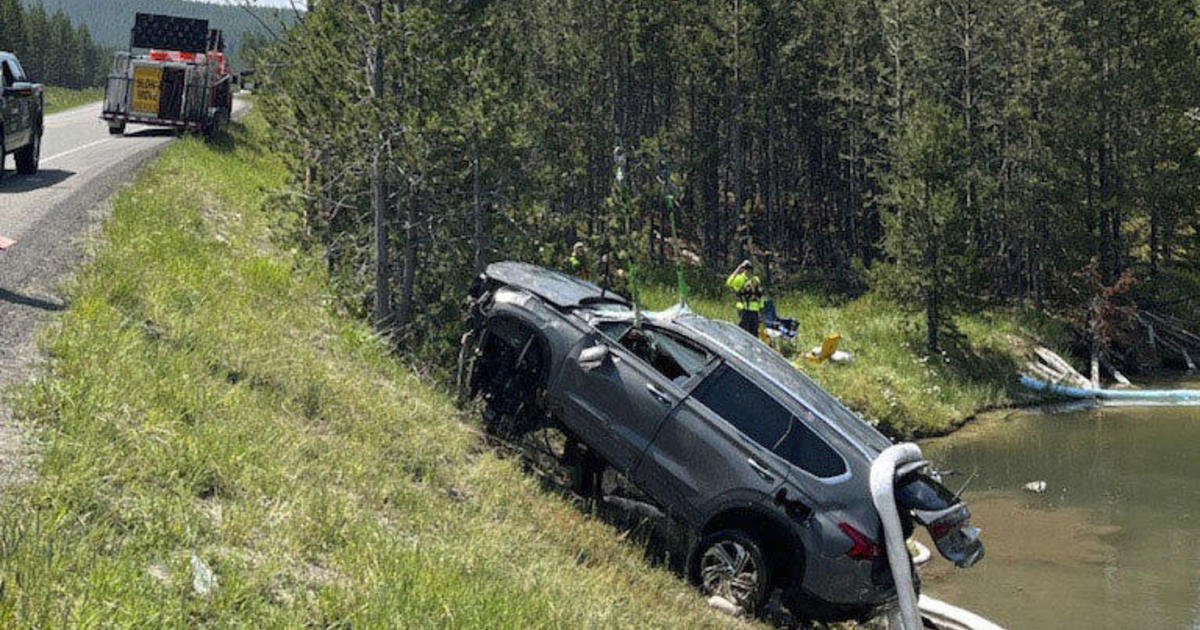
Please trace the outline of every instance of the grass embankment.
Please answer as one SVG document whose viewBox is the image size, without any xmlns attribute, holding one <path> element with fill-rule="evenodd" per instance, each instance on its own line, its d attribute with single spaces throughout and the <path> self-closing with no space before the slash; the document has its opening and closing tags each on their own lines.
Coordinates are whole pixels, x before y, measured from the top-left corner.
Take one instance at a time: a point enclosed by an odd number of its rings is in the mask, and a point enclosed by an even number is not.
<svg viewBox="0 0 1200 630">
<path fill-rule="evenodd" d="M 790 358 L 819 345 L 826 333 L 837 332 L 842 336 L 840 348 L 849 351 L 855 359 L 848 365 L 827 363 L 816 366 L 802 360 L 794 363 L 850 406 L 893 436 L 928 436 L 948 432 L 981 410 L 1014 404 L 1020 399 L 1015 380 L 1025 344 L 1034 339 L 1053 347 L 1066 336 L 1064 327 L 1033 311 L 1003 310 L 956 317 L 957 332 L 943 337 L 944 354 L 931 356 L 926 353 L 922 315 L 901 309 L 895 304 L 873 294 L 840 304 L 815 294 L 795 293 L 776 298 L 777 313 L 798 321 L 799 333 L 795 346 L 782 349 Z M 721 298 L 699 295 L 688 300 L 695 311 L 706 316 L 736 320 L 732 296 Z M 674 291 L 658 287 L 643 292 L 643 299 L 653 308 L 661 308 L 678 300 Z"/>
<path fill-rule="evenodd" d="M 280 216 L 264 203 L 285 178 L 282 164 L 254 147 L 253 134 L 235 126 L 236 147 L 214 148 L 192 138 L 174 143 L 132 188 L 119 195 L 94 259 L 69 286 L 71 308 L 45 336 L 46 373 L 21 396 L 21 409 L 44 445 L 36 482 L 9 491 L 0 526 L 0 627 L 507 628 L 751 628 L 704 607 L 700 596 L 672 574 L 648 565 L 637 547 L 623 542 L 620 533 L 545 491 L 513 461 L 495 458 L 446 398 L 400 366 L 364 324 L 333 314 L 320 261 L 271 238 Z M 193 592 L 192 554 L 213 567 L 218 587 L 205 596 Z M 251 114 L 251 130 L 264 124 Z"/>
<path fill-rule="evenodd" d="M 73 89 L 55 86 L 45 86 L 45 114 L 50 114 L 100 101 L 104 98 L 104 88 L 97 88 Z"/>
</svg>

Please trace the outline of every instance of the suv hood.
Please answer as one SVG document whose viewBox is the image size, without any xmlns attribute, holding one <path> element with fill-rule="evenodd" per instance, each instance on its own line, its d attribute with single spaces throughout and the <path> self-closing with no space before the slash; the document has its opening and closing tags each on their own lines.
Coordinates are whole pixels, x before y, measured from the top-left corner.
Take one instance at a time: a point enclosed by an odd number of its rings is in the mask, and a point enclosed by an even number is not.
<svg viewBox="0 0 1200 630">
<path fill-rule="evenodd" d="M 491 279 L 529 292 L 560 308 L 578 307 L 590 302 L 609 302 L 628 305 L 627 300 L 610 290 L 605 290 L 593 283 L 555 271 L 525 263 L 513 262 L 499 262 L 488 265 L 484 274 Z"/>
</svg>

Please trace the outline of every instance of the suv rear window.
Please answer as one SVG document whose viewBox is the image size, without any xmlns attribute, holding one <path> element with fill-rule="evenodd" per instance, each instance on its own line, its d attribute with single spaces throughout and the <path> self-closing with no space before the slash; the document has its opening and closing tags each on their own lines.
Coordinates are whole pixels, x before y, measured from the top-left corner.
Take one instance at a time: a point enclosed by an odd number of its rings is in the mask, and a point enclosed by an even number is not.
<svg viewBox="0 0 1200 630">
<path fill-rule="evenodd" d="M 703 382 L 694 394 L 694 398 L 727 421 L 744 434 L 760 445 L 771 450 L 808 473 L 821 478 L 837 477 L 847 470 L 844 460 L 802 420 L 795 417 L 784 407 L 756 385 L 728 366 L 723 366 Z"/>
<path fill-rule="evenodd" d="M 847 471 L 846 462 L 801 419 L 793 418 L 792 425 L 788 433 L 773 450 L 782 457 L 804 470 L 820 478 L 829 478 L 838 476 Z M 816 418 L 810 417 L 809 422 L 816 422 Z"/>
</svg>

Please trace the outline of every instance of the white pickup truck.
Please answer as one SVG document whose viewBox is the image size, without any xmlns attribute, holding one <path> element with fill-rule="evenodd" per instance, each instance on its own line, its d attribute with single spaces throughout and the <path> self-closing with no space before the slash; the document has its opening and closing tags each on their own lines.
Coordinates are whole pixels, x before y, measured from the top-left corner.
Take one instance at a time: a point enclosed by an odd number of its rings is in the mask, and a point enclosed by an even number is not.
<svg viewBox="0 0 1200 630">
<path fill-rule="evenodd" d="M 4 175 L 3 167 L 6 156 L 10 153 L 14 154 L 17 172 L 23 174 L 35 174 L 38 169 L 43 128 L 44 92 L 42 85 L 30 82 L 15 55 L 0 50 L 0 135 L 0 180 Z"/>
</svg>

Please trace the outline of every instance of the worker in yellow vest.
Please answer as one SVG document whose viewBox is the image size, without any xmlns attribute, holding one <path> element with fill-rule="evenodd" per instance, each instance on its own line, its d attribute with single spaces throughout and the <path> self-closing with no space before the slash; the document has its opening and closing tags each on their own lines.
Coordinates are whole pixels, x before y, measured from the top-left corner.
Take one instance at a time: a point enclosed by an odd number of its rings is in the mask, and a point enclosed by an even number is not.
<svg viewBox="0 0 1200 630">
<path fill-rule="evenodd" d="M 759 312 L 762 308 L 763 296 L 762 283 L 758 276 L 754 274 L 752 262 L 744 259 L 727 279 L 726 285 L 735 292 L 737 299 L 736 307 L 739 315 L 739 326 L 754 336 L 758 336 L 759 328 Z"/>
<path fill-rule="evenodd" d="M 590 268 L 587 249 L 582 241 L 574 243 L 571 254 L 568 260 L 568 266 L 572 274 L 584 280 L 590 280 Z"/>
</svg>

